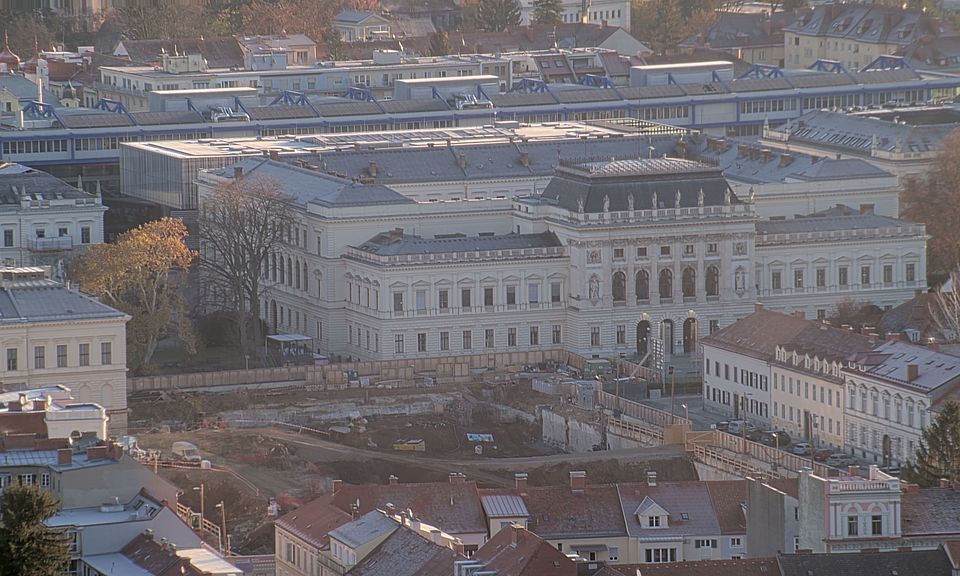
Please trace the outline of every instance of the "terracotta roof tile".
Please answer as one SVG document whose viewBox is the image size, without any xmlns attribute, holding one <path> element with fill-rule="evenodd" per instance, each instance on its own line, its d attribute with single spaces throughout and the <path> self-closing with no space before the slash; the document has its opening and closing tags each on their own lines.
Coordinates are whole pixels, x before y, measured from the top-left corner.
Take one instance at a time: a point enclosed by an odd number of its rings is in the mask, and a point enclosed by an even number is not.
<svg viewBox="0 0 960 576">
<path fill-rule="evenodd" d="M 755 559 L 696 561 L 675 563 L 630 565 L 612 565 L 607 567 L 624 576 L 635 576 L 642 573 L 643 576 L 654 576 L 658 575 L 671 576 L 780 576 L 780 572 L 775 558 L 759 558 Z"/>
<path fill-rule="evenodd" d="M 496 535 L 478 550 L 472 559 L 484 563 L 484 570 L 496 570 L 497 576 L 573 576 L 577 574 L 577 565 L 569 559 L 561 552 L 535 534 L 519 526 L 515 525 L 500 530 Z"/>
<path fill-rule="evenodd" d="M 702 344 L 765 359 L 775 358 L 776 345 L 788 342 L 806 329 L 808 321 L 760 308 L 752 314 L 738 320 L 733 324 L 712 335 L 702 338 Z"/>
<path fill-rule="evenodd" d="M 597 537 L 607 537 L 626 536 L 627 532 L 620 506 L 616 484 L 588 484 L 582 494 L 573 493 L 568 486 L 528 487 L 524 499 L 530 514 L 528 528 L 542 538 Z"/>
<path fill-rule="evenodd" d="M 715 510 L 720 528 L 721 534 L 746 534 L 746 519 L 742 505 L 747 501 L 746 480 L 734 480 L 732 481 L 711 481 L 705 483 Z"/>
<path fill-rule="evenodd" d="M 351 514 L 333 505 L 331 496 L 324 496 L 313 500 L 277 519 L 274 524 L 291 533 L 297 537 L 311 543 L 320 548 L 328 545 L 328 533 L 333 530 L 351 521 Z"/>
</svg>

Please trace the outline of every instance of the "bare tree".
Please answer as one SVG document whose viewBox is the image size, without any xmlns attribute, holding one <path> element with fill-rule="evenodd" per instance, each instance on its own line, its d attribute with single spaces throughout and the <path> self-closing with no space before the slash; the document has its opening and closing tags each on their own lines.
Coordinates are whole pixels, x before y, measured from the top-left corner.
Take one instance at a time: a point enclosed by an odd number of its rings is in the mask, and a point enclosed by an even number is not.
<svg viewBox="0 0 960 576">
<path fill-rule="evenodd" d="M 934 301 L 930 306 L 932 315 L 939 330 L 945 337 L 960 338 L 960 268 L 953 270 L 949 277 L 950 291 L 938 290 L 934 296 Z"/>
<path fill-rule="evenodd" d="M 201 198 L 199 214 L 201 249 L 200 263 L 203 280 L 208 293 L 216 297 L 215 305 L 235 315 L 240 346 L 243 353 L 249 353 L 261 339 L 261 300 L 268 286 L 266 282 L 270 255 L 278 250 L 293 219 L 291 199 L 277 181 L 262 177 L 244 177 L 218 186 L 208 196 Z"/>
</svg>

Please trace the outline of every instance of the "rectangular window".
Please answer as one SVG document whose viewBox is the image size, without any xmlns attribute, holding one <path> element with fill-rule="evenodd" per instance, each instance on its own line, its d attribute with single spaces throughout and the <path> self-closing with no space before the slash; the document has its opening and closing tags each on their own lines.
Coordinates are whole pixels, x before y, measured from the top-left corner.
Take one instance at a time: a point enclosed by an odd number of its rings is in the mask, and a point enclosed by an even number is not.
<svg viewBox="0 0 960 576">
<path fill-rule="evenodd" d="M 91 241 L 91 232 L 90 227 L 81 227 L 81 244 L 89 244 Z"/>
<path fill-rule="evenodd" d="M 484 287 L 484 307 L 492 307 L 494 304 L 494 287 Z"/>
<path fill-rule="evenodd" d="M 561 330 L 561 325 L 555 323 L 552 328 L 552 344 L 561 344 L 561 338 L 562 334 Z"/>
<path fill-rule="evenodd" d="M 57 345 L 57 368 L 63 368 L 67 366 L 67 345 Z"/>
<path fill-rule="evenodd" d="M 393 292 L 393 306 L 394 312 L 403 312 L 404 303 L 403 292 Z"/>
<path fill-rule="evenodd" d="M 852 515 L 847 517 L 847 522 L 848 536 L 858 536 L 858 516 Z"/>
<path fill-rule="evenodd" d="M 539 345 L 539 326 L 531 326 L 529 330 L 529 342 L 531 346 L 535 346 Z"/>
<path fill-rule="evenodd" d="M 90 347 L 89 343 L 79 344 L 79 366 L 89 366 L 90 359 L 89 358 L 90 351 Z"/>
<path fill-rule="evenodd" d="M 695 253 L 694 245 L 690 244 L 686 244 L 685 246 L 684 244 L 684 255 L 687 256 L 693 256 Z"/>
<path fill-rule="evenodd" d="M 108 365 L 112 364 L 112 342 L 102 342 L 101 345 L 101 365 Z"/>
<path fill-rule="evenodd" d="M 449 291 L 445 289 L 438 291 L 438 305 L 439 309 L 444 310 L 449 309 Z"/>
<path fill-rule="evenodd" d="M 803 270 L 794 270 L 794 289 L 802 289 L 804 285 L 804 275 Z"/>
<path fill-rule="evenodd" d="M 626 325 L 617 325 L 616 334 L 616 340 L 617 344 L 626 344 Z"/>
<path fill-rule="evenodd" d="M 893 266 L 888 264 L 883 266 L 883 284 L 891 284 L 893 281 Z"/>
<path fill-rule="evenodd" d="M 871 521 L 871 534 L 876 536 L 877 535 L 882 535 L 882 516 L 878 515 L 873 515 Z"/>
<path fill-rule="evenodd" d="M 821 288 L 826 286 L 826 268 L 816 268 L 816 287 Z"/>
<path fill-rule="evenodd" d="M 617 259 L 623 259 L 624 257 L 624 249 L 622 248 L 614 248 L 614 258 Z"/>
<path fill-rule="evenodd" d="M 709 323 L 709 334 L 713 334 L 719 331 L 719 320 L 710 320 Z"/>
<path fill-rule="evenodd" d="M 557 282 L 551 283 L 550 287 L 551 293 L 551 303 L 559 303 L 561 300 L 561 284 Z"/>
<path fill-rule="evenodd" d="M 467 288 L 463 288 L 461 291 L 461 308 L 471 308 L 471 289 Z"/>
<path fill-rule="evenodd" d="M 6 229 L 4 232 L 4 247 L 12 247 L 14 244 L 14 231 L 10 229 Z"/>
<path fill-rule="evenodd" d="M 495 336 L 494 329 L 485 329 L 484 342 L 485 348 L 495 348 Z"/>
<path fill-rule="evenodd" d="M 779 290 L 782 288 L 781 275 L 781 271 L 773 271 L 771 278 L 771 286 L 773 290 Z"/>
<path fill-rule="evenodd" d="M 426 301 L 426 290 L 416 290 L 415 295 L 415 308 L 417 312 L 422 312 L 426 311 L 427 306 Z"/>
<path fill-rule="evenodd" d="M 445 351 L 449 350 L 449 332 L 445 331 L 440 331 L 440 350 Z"/>
<path fill-rule="evenodd" d="M 506 286 L 506 305 L 511 306 L 516 305 L 516 286 Z"/>
<path fill-rule="evenodd" d="M 35 369 L 45 369 L 45 346 L 35 346 L 34 351 L 35 365 Z"/>
<path fill-rule="evenodd" d="M 871 281 L 871 270 L 869 266 L 861 266 L 861 285 L 869 285 Z"/>
<path fill-rule="evenodd" d="M 668 244 L 667 246 L 661 246 L 660 249 L 660 255 L 663 256 L 670 256 L 671 252 L 671 248 Z"/>
<path fill-rule="evenodd" d="M 50 474 L 48 473 L 42 473 L 41 476 L 41 486 L 44 487 L 49 487 L 50 485 Z"/>
<path fill-rule="evenodd" d="M 528 284 L 528 302 L 531 304 L 535 304 L 539 303 L 539 290 L 540 286 L 537 284 Z"/>
<path fill-rule="evenodd" d="M 468 330 L 464 330 L 462 334 L 462 348 L 466 350 L 472 349 L 472 331 Z"/>
<path fill-rule="evenodd" d="M 716 255 L 718 252 L 718 244 L 716 243 L 708 243 L 707 246 L 707 254 L 712 255 Z"/>
<path fill-rule="evenodd" d="M 841 286 L 848 286 L 849 284 L 848 272 L 848 268 L 844 266 L 838 269 L 838 284 Z"/>
<path fill-rule="evenodd" d="M 914 282 L 916 279 L 916 265 L 913 263 L 907 263 L 906 266 L 906 281 L 910 282 Z"/>
<path fill-rule="evenodd" d="M 600 346 L 601 340 L 601 336 L 600 327 L 591 327 L 590 340 L 590 346 Z"/>
<path fill-rule="evenodd" d="M 645 247 L 637 247 L 636 252 L 636 257 L 639 258 L 646 258 L 647 256 L 647 248 Z"/>
<path fill-rule="evenodd" d="M 18 368 L 17 348 L 9 348 L 6 350 L 7 366 L 7 371 L 16 371 Z"/>
<path fill-rule="evenodd" d="M 427 352 L 427 334 L 422 332 L 417 334 L 417 340 L 418 352 Z"/>
<path fill-rule="evenodd" d="M 59 229 L 58 227 L 58 237 L 64 237 L 68 235 L 68 228 L 64 227 L 60 227 Z"/>
<path fill-rule="evenodd" d="M 508 340 L 507 345 L 511 347 L 516 346 L 517 342 L 517 331 L 515 327 L 509 327 L 508 330 Z"/>
</svg>

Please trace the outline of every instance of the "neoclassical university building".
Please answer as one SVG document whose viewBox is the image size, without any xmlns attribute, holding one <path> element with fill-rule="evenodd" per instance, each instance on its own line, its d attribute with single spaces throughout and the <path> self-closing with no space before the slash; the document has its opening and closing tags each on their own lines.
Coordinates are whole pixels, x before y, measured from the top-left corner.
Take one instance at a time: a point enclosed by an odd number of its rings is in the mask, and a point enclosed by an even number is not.
<svg viewBox="0 0 960 576">
<path fill-rule="evenodd" d="M 268 274 L 271 286 L 261 309 L 272 330 L 309 336 L 320 353 L 370 360 L 563 348 L 585 356 L 643 355 L 661 349 L 666 356 L 694 353 L 698 339 L 750 313 L 758 301 L 773 309 L 823 318 L 843 299 L 894 307 L 926 287 L 924 226 L 841 205 L 815 214 L 759 220 L 753 198 L 736 195 L 717 166 L 669 156 L 630 159 L 556 159 L 553 176 L 543 188 L 426 200 L 370 180 L 344 179 L 307 162 L 289 163 L 268 158 L 248 158 L 228 168 L 202 171 L 198 179 L 200 202 L 212 187 L 240 178 L 270 178 L 280 183 L 296 203 L 297 220 L 291 223 L 284 249 L 273 256 Z M 431 149 L 428 163 L 420 165 L 414 152 L 409 154 L 410 169 L 435 172 L 444 161 L 468 171 L 465 156 Z M 521 169 L 530 158 L 520 146 L 511 145 L 514 155 L 505 159 L 489 155 L 489 163 Z M 487 154 L 469 160 L 474 169 L 483 169 Z"/>
</svg>

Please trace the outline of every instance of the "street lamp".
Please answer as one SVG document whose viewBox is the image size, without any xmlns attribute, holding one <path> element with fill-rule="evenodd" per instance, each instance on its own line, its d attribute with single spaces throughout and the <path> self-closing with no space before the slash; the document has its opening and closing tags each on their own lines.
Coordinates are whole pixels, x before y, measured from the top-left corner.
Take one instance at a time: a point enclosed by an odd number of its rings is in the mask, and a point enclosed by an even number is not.
<svg viewBox="0 0 960 576">
<path fill-rule="evenodd" d="M 200 496 L 200 531 L 202 535 L 204 529 L 203 524 L 204 516 L 204 512 L 205 490 L 204 483 L 201 482 L 199 486 L 192 487 L 193 491 L 198 491 Z"/>
<path fill-rule="evenodd" d="M 688 405 L 685 403 L 681 404 L 681 405 L 684 410 L 685 418 L 688 422 L 689 420 Z"/>
<path fill-rule="evenodd" d="M 221 519 L 220 550 L 222 554 L 229 556 L 229 550 L 224 548 L 226 544 L 228 547 L 228 539 L 226 527 L 225 512 L 225 506 L 222 500 L 215 506 L 221 510 Z"/>
</svg>

